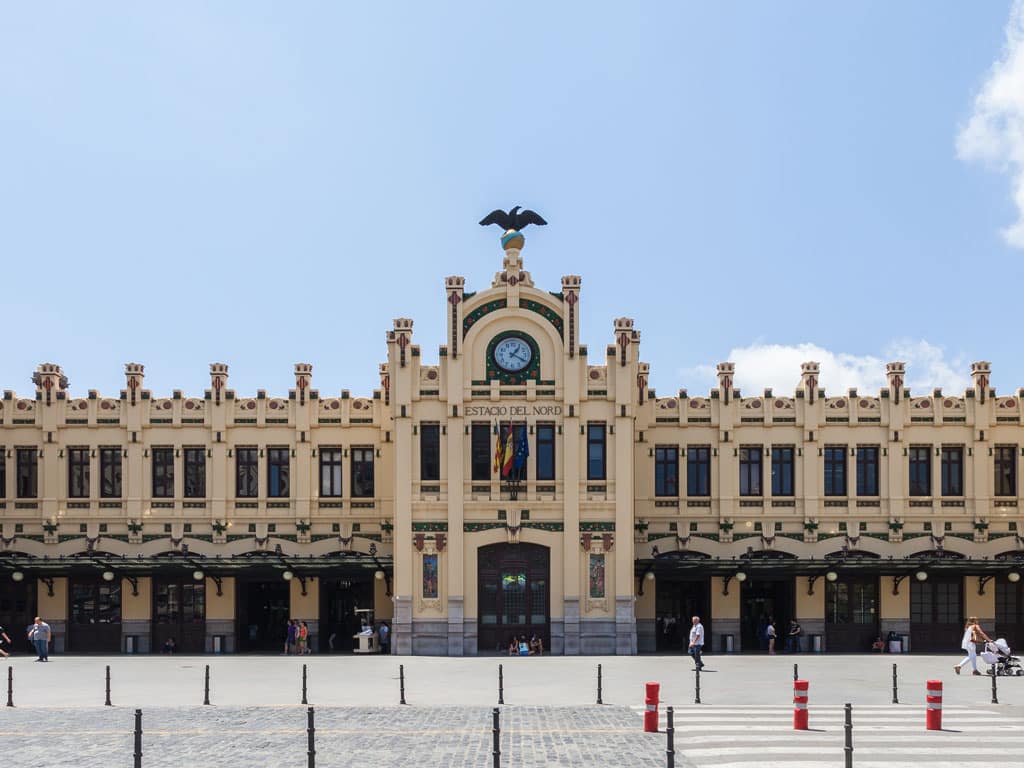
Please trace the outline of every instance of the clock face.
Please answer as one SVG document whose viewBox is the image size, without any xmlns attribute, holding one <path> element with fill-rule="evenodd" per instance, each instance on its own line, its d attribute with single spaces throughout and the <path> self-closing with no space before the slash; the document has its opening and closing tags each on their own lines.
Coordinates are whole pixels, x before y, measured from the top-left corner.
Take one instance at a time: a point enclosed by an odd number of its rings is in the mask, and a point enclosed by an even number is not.
<svg viewBox="0 0 1024 768">
<path fill-rule="evenodd" d="M 533 353 L 530 346 L 524 339 L 516 337 L 508 337 L 499 342 L 493 350 L 493 358 L 497 366 L 506 371 L 515 373 L 523 370 L 531 363 Z"/>
</svg>

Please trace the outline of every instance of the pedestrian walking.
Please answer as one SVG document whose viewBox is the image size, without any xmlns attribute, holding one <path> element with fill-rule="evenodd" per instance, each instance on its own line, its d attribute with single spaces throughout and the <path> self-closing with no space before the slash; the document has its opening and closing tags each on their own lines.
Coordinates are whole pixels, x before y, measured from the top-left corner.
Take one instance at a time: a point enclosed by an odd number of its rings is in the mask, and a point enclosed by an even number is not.
<svg viewBox="0 0 1024 768">
<path fill-rule="evenodd" d="M 702 648 L 704 643 L 704 629 L 699 616 L 692 616 L 692 625 L 689 636 L 689 644 L 688 651 L 694 661 L 696 670 L 701 670 L 704 666 L 701 657 Z"/>
<path fill-rule="evenodd" d="M 34 645 L 38 656 L 37 661 L 44 662 L 48 662 L 48 646 L 51 639 L 51 627 L 38 616 L 34 618 L 34 623 L 30 628 L 28 634 L 28 638 Z"/>
<path fill-rule="evenodd" d="M 4 627 L 0 626 L 0 639 L 2 639 L 2 644 L 0 644 L 0 655 L 8 659 L 11 654 L 8 651 L 4 650 L 4 646 L 9 647 L 13 649 L 13 644 Z"/>
<path fill-rule="evenodd" d="M 798 653 L 802 652 L 802 645 L 801 641 L 802 629 L 799 623 L 794 618 L 790 623 L 790 627 L 786 639 L 786 651 Z"/>
<path fill-rule="evenodd" d="M 766 628 L 765 636 L 766 636 L 769 655 L 775 655 L 775 645 L 777 637 L 777 631 L 773 620 L 769 618 Z"/>
<path fill-rule="evenodd" d="M 297 627 L 296 620 L 292 619 L 288 619 L 286 626 L 286 637 L 284 649 L 284 655 L 288 655 L 294 652 L 297 638 Z"/>
<path fill-rule="evenodd" d="M 992 641 L 981 628 L 976 617 L 969 617 L 966 623 L 960 647 L 968 654 L 960 663 L 954 666 L 955 673 L 959 675 L 964 666 L 970 663 L 973 670 L 973 675 L 982 676 L 977 667 L 977 644 Z"/>
<path fill-rule="evenodd" d="M 387 622 L 382 622 L 379 631 L 379 642 L 380 652 L 385 655 L 390 654 L 390 629 Z"/>
<path fill-rule="evenodd" d="M 298 639 L 297 646 L 299 655 L 304 655 L 309 653 L 308 646 L 308 627 L 306 621 L 300 621 L 298 629 Z"/>
</svg>

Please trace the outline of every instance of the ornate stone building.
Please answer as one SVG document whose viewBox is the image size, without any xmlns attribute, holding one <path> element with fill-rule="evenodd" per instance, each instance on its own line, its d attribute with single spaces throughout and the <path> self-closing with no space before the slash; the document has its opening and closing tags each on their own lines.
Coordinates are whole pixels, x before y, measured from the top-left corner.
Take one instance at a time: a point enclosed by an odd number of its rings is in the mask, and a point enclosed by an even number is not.
<svg viewBox="0 0 1024 768">
<path fill-rule="evenodd" d="M 295 387 L 283 396 L 240 396 L 230 388 L 227 365 L 211 364 L 209 390 L 156 396 L 145 388 L 143 365 L 127 364 L 121 392 L 73 397 L 59 365 L 39 365 L 28 396 L 5 390 L 0 409 L 0 624 L 17 627 L 41 613 L 54 627 L 57 650 L 151 651 L 172 636 L 183 651 L 278 651 L 289 616 L 307 621 L 316 651 L 349 651 L 362 618 L 391 623 L 396 653 L 456 655 L 498 652 L 516 635 L 539 635 L 552 653 L 626 653 L 681 649 L 689 615 L 702 614 L 714 651 L 762 649 L 767 620 L 800 620 L 806 649 L 863 650 L 892 631 L 917 651 L 954 647 L 963 616 L 976 614 L 997 633 L 1024 638 L 1019 460 L 1024 444 L 1022 393 L 1000 396 L 989 386 L 990 364 L 974 363 L 972 389 L 958 394 L 908 392 L 902 362 L 887 365 L 888 386 L 879 393 L 827 393 L 818 386 L 819 365 L 804 363 L 796 391 L 743 396 L 733 386 L 733 364 L 718 365 L 718 387 L 706 396 L 658 396 L 647 385 L 649 365 L 639 360 L 640 334 L 628 317 L 615 320 L 606 346 L 595 356 L 579 341 L 581 278 L 567 275 L 555 292 L 537 288 L 522 263 L 522 234 L 506 233 L 504 262 L 488 289 L 469 293 L 461 276 L 445 279 L 446 342 L 434 364 L 425 364 L 409 319 L 394 320 L 378 389 L 366 398 L 317 391 L 309 363 L 295 365 Z M 518 449 L 508 481 L 494 464 L 497 443 Z"/>
</svg>

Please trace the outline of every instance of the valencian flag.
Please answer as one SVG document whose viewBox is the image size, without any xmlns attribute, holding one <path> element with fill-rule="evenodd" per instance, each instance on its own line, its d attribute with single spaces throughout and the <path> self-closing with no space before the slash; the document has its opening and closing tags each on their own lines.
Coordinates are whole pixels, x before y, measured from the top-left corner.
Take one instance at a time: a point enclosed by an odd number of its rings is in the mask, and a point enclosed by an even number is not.
<svg viewBox="0 0 1024 768">
<path fill-rule="evenodd" d="M 504 449 L 504 442 L 501 436 L 500 426 L 496 423 L 497 437 L 493 462 L 492 471 L 495 473 L 500 473 L 503 465 Z"/>
<path fill-rule="evenodd" d="M 507 431 L 503 456 L 502 471 L 502 477 L 508 478 L 512 469 L 515 455 L 515 451 L 514 430 L 512 424 L 510 424 Z"/>
</svg>

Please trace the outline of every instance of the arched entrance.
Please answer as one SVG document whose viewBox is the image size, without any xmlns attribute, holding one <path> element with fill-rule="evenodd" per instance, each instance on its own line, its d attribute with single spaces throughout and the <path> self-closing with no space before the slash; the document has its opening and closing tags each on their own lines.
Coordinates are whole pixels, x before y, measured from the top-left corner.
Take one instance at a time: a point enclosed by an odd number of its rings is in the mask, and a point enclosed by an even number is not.
<svg viewBox="0 0 1024 768">
<path fill-rule="evenodd" d="M 478 646 L 481 652 L 505 651 L 513 636 L 538 634 L 546 649 L 550 647 L 550 553 L 547 547 L 530 543 L 510 544 L 501 543 L 482 547 L 478 550 Z"/>
</svg>

